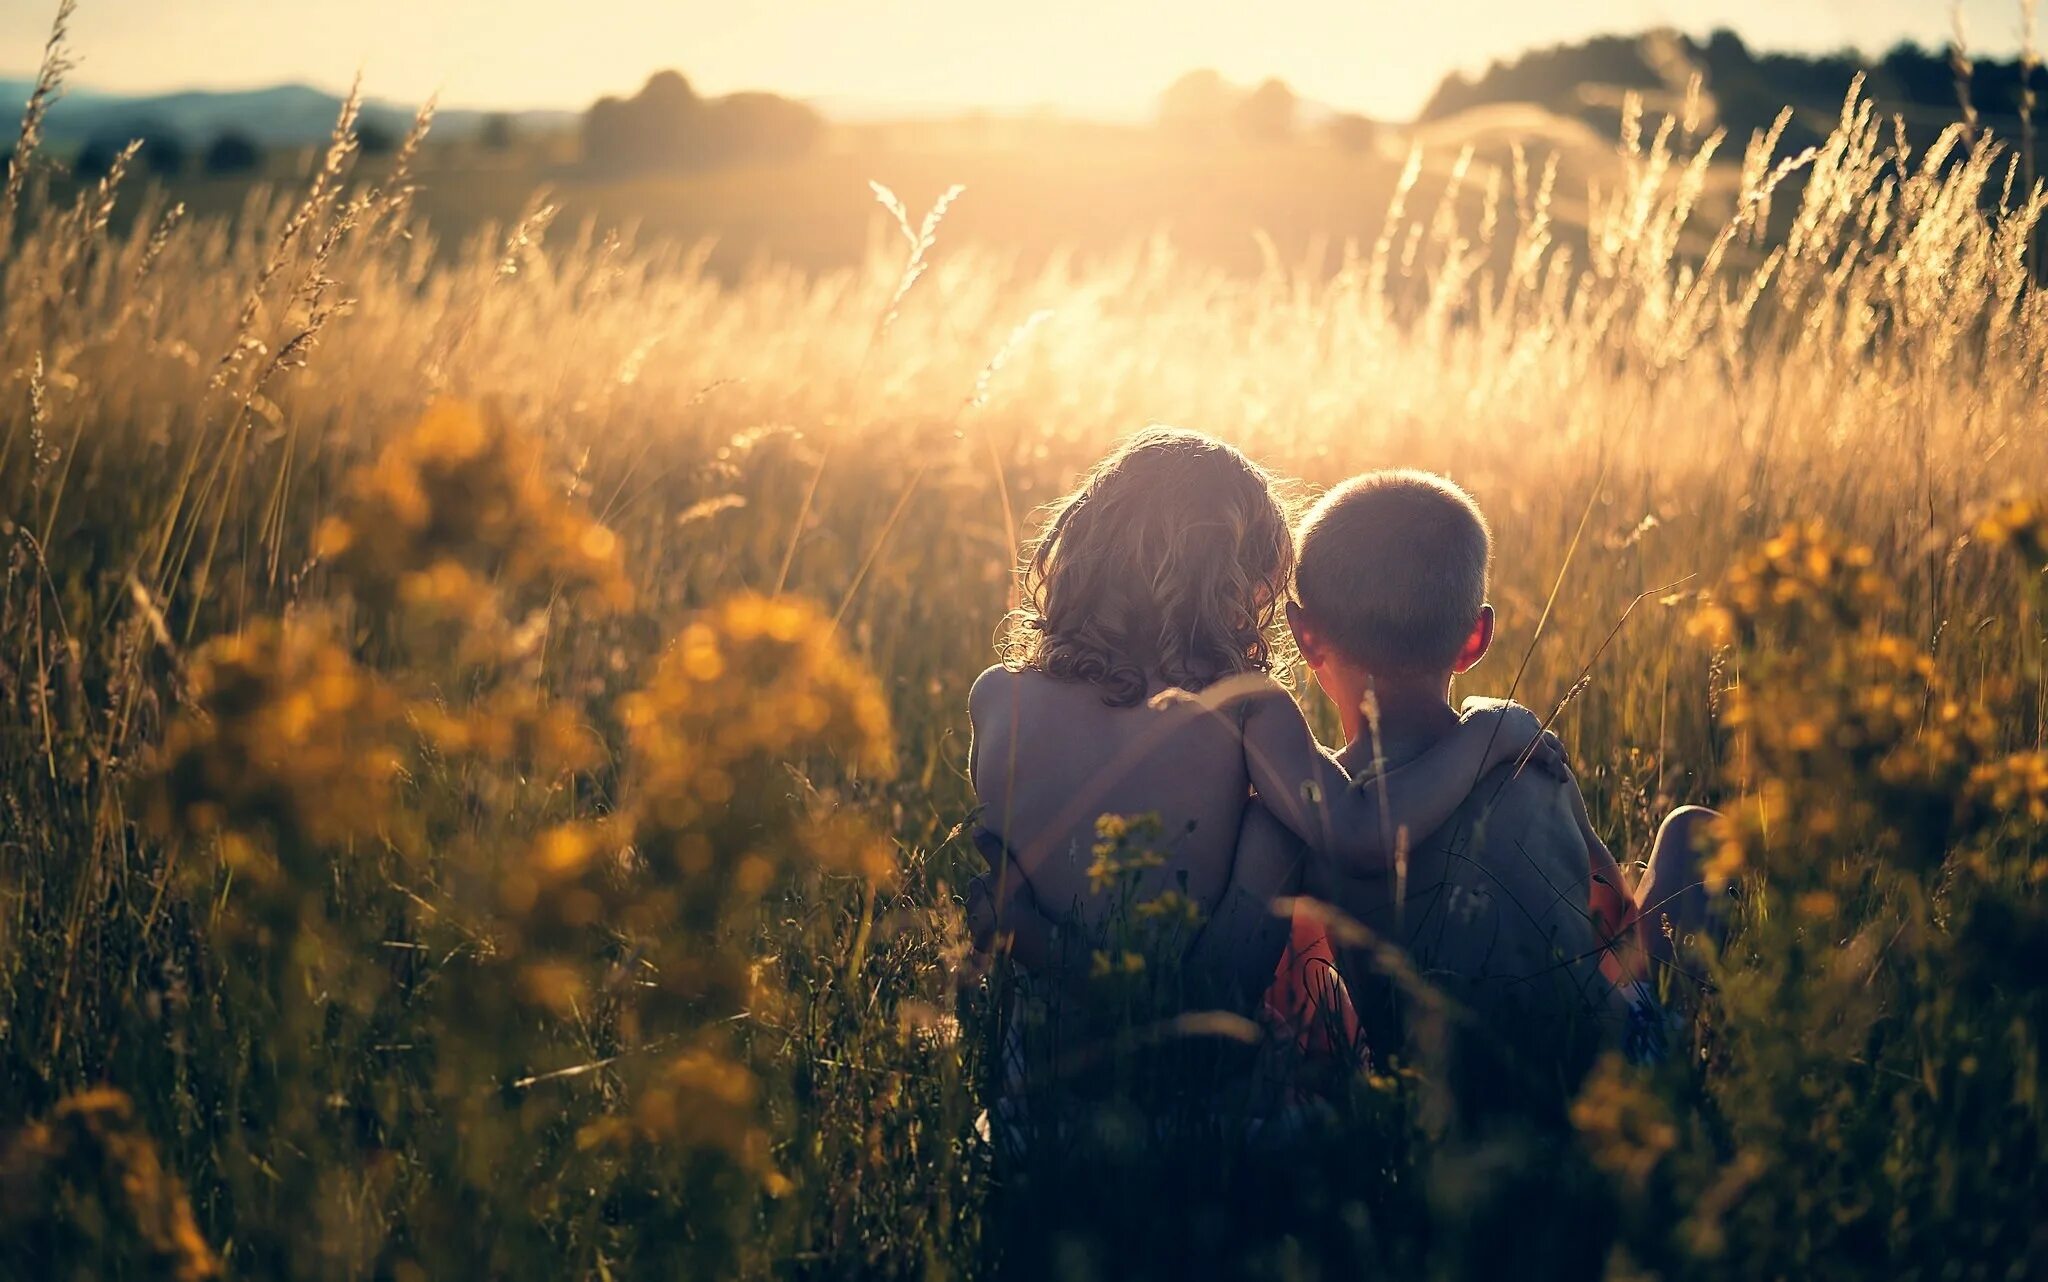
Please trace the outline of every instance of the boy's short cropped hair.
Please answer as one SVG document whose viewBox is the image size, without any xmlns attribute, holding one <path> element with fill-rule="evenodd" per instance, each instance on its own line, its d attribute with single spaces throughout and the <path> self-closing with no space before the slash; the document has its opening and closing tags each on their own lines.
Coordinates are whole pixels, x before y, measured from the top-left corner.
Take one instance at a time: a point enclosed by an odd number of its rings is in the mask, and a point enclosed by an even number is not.
<svg viewBox="0 0 2048 1282">
<path fill-rule="evenodd" d="M 1455 665 L 1486 600 L 1492 537 L 1484 517 L 1471 495 L 1445 478 L 1418 470 L 1369 472 L 1338 485 L 1316 503 L 1299 526 L 1295 595 L 1311 626 L 1345 658 L 1382 672 L 1432 676 Z"/>
</svg>

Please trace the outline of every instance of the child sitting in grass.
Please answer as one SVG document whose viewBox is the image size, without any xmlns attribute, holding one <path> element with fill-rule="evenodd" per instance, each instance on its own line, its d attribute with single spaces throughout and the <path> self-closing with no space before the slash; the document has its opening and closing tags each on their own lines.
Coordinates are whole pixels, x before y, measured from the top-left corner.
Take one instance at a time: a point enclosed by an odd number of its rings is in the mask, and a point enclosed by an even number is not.
<svg viewBox="0 0 2048 1282">
<path fill-rule="evenodd" d="M 1588 822 L 1577 784 L 1497 764 L 1489 775 L 1456 781 L 1467 794 L 1442 825 L 1421 829 L 1400 870 L 1322 857 L 1286 827 L 1255 812 L 1247 823 L 1232 885 L 1199 947 L 1258 974 L 1274 947 L 1271 902 L 1301 889 L 1405 949 L 1423 974 L 1480 1016 L 1490 1060 L 1515 1025 L 1535 1035 L 1520 1050 L 1582 1059 L 1584 1051 L 1655 1032 L 1640 986 L 1646 945 L 1669 961 L 1669 937 L 1699 929 L 1705 908 L 1692 845 L 1706 810 L 1684 807 L 1665 821 L 1641 883 L 1632 890 Z M 1337 760 L 1371 793 L 1381 778 L 1405 777 L 1467 731 L 1447 697 L 1453 680 L 1483 659 L 1493 639 L 1494 615 L 1486 600 L 1491 538 L 1484 517 L 1467 493 L 1440 477 L 1414 472 L 1379 472 L 1355 478 L 1328 493 L 1300 526 L 1294 598 L 1285 610 L 1300 653 L 1338 713 L 1348 740 Z M 1371 949 L 1339 948 L 1338 967 L 1374 1030 Z M 1641 919 L 1676 925 L 1642 940 Z"/>
<path fill-rule="evenodd" d="M 1179 892 L 1205 917 L 1222 901 L 1255 792 L 1261 817 L 1347 876 L 1365 878 L 1390 870 L 1402 836 L 1434 831 L 1464 802 L 1475 780 L 1529 755 L 1562 773 L 1557 749 L 1527 708 L 1494 703 L 1443 729 L 1425 750 L 1360 789 L 1317 742 L 1295 702 L 1269 675 L 1269 630 L 1292 574 L 1294 542 L 1268 476 L 1236 449 L 1201 434 L 1155 427 L 1137 436 L 1098 465 L 1057 508 L 1029 558 L 1007 663 L 982 673 L 970 693 L 970 775 L 980 804 L 981 842 L 996 869 L 976 884 L 972 911 L 983 943 L 1003 935 L 1028 971 L 1053 964 L 1049 919 L 1084 931 L 1101 926 L 1109 901 L 1090 877 L 1100 816 L 1155 816 L 1162 846 L 1156 865 L 1136 872 L 1137 898 Z"/>
</svg>

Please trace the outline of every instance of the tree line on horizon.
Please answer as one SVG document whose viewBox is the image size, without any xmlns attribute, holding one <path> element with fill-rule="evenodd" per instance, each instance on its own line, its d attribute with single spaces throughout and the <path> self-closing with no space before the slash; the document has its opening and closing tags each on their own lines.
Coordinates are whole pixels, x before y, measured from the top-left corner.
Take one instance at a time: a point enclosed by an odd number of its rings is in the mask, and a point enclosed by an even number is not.
<svg viewBox="0 0 2048 1282">
<path fill-rule="evenodd" d="M 194 171 L 217 177 L 248 176 L 262 171 L 273 149 L 250 131 L 234 128 L 220 130 L 203 146 L 194 146 L 182 132 L 153 119 L 139 119 L 120 129 L 100 131 L 85 141 L 70 159 L 70 172 L 78 179 L 95 180 L 108 176 L 117 157 L 132 144 L 136 150 L 131 164 L 153 177 L 176 178 Z M 376 120 L 361 120 L 355 126 L 356 145 L 362 154 L 375 157 L 395 152 L 401 140 L 398 131 Z M 488 150 L 507 151 L 517 143 L 517 129 L 510 112 L 487 115 L 477 134 L 478 144 Z M 11 152 L 0 152 L 0 167 L 5 165 Z"/>
<path fill-rule="evenodd" d="M 1851 50 L 1814 55 L 1755 51 L 1725 27 L 1700 40 L 1668 30 L 1600 37 L 1526 52 L 1472 75 L 1454 71 L 1442 80 L 1416 117 L 1423 123 L 1491 104 L 1530 103 L 1611 131 L 1619 103 L 1614 94 L 1587 94 L 1586 88 L 1680 92 L 1695 73 L 1712 98 L 1718 122 L 1738 137 L 1769 126 L 1785 106 L 1833 109 L 1861 74 L 1868 94 L 1887 109 L 1904 112 L 1909 135 L 1921 142 L 1962 113 L 1961 88 L 1977 121 L 2008 134 L 2048 87 L 2035 61 L 1973 58 L 1955 49 L 1928 49 L 1905 40 L 1876 58 Z M 828 132 L 826 119 L 808 103 L 764 91 L 701 96 L 679 70 L 655 72 L 632 96 L 604 96 L 585 110 L 580 127 L 581 155 L 592 169 L 614 173 L 674 172 L 797 158 L 814 150 Z M 1190 145 L 1279 145 L 1313 133 L 1344 152 L 1365 152 L 1379 136 L 1380 124 L 1359 113 L 1312 106 L 1277 76 L 1247 88 L 1206 67 L 1183 74 L 1159 95 L 1154 123 L 1159 134 Z M 266 146 L 250 133 L 229 127 L 199 146 L 157 120 L 143 120 L 90 138 L 71 159 L 78 178 L 101 178 L 131 140 L 141 145 L 132 163 L 151 176 L 172 177 L 194 170 L 221 176 L 254 174 L 266 165 Z M 486 117 L 477 141 L 488 150 L 507 151 L 518 142 L 511 114 Z M 358 125 L 358 144 L 368 156 L 392 151 L 398 136 L 381 122 L 365 121 Z M 1788 143 L 1822 132 L 1831 116 L 1792 120 Z"/>
<path fill-rule="evenodd" d="M 1587 95 L 1584 88 L 1682 92 L 1694 73 L 1713 97 L 1719 123 L 1738 136 L 1770 126 L 1785 106 L 1829 108 L 1828 117 L 1792 121 L 1787 141 L 1819 136 L 1859 74 L 1871 96 L 1890 110 L 1919 110 L 1907 120 L 1909 132 L 1920 138 L 1959 116 L 1958 75 L 1965 76 L 1972 110 L 1982 122 L 2007 133 L 2029 103 L 2027 77 L 2038 72 L 2024 59 L 1974 60 L 1951 49 L 1927 49 L 1906 40 L 1875 59 L 1853 50 L 1815 54 L 1755 52 L 1733 30 L 1718 29 L 1702 41 L 1667 30 L 1602 37 L 1536 50 L 1493 64 L 1476 76 L 1453 71 L 1442 80 L 1416 117 L 1424 123 L 1478 107 L 1511 102 L 1533 103 L 1611 131 L 1619 104 L 1614 95 Z M 796 158 L 814 148 L 828 129 L 824 117 L 805 103 L 765 92 L 700 97 L 681 73 L 664 70 L 630 98 L 603 97 L 585 113 L 582 135 L 584 158 L 595 168 L 618 171 L 709 168 L 737 162 Z M 1314 134 L 1343 151 L 1360 152 L 1371 148 L 1382 126 L 1362 113 L 1308 105 L 1285 80 L 1272 76 L 1252 86 L 1236 85 L 1212 68 L 1189 71 L 1166 88 L 1158 98 L 1154 124 L 1160 134 L 1187 144 L 1272 146 Z"/>
<path fill-rule="evenodd" d="M 1961 115 L 1963 91 L 1977 117 L 2002 133 L 2010 131 L 2048 85 L 2037 64 L 2023 59 L 1977 59 L 1957 48 L 1929 49 L 1905 40 L 1875 58 L 1850 48 L 1820 55 L 1754 51 L 1733 31 L 1723 27 L 1701 40 L 1663 29 L 1632 36 L 1607 36 L 1536 50 L 1494 64 L 1478 75 L 1448 74 L 1418 114 L 1418 121 L 1440 120 L 1479 106 L 1513 102 L 1529 102 L 1584 119 L 1603 131 L 1613 125 L 1614 105 L 1586 98 L 1577 91 L 1586 84 L 1643 91 L 1684 90 L 1686 78 L 1696 73 L 1715 101 L 1719 122 L 1737 138 L 1770 125 L 1785 106 L 1828 108 L 1828 117 L 1793 121 L 1786 138 L 1806 143 L 1824 134 L 1855 78 L 1863 75 L 1865 91 L 1886 110 L 1904 112 L 1909 133 L 1918 140 Z"/>
<path fill-rule="evenodd" d="M 770 93 L 744 92 L 715 97 L 701 96 L 680 71 L 658 71 L 632 97 L 603 96 L 583 116 L 581 138 L 584 161 L 595 169 L 612 172 L 674 171 L 711 168 L 742 162 L 789 160 L 813 150 L 827 132 L 826 119 L 808 104 Z M 1273 77 L 1248 90 L 1231 84 L 1216 71 L 1204 69 L 1185 74 L 1161 95 L 1157 123 L 1163 132 L 1185 140 L 1210 144 L 1235 139 L 1259 145 L 1278 144 L 1298 134 L 1302 103 L 1286 82 Z M 1322 124 L 1328 139 L 1345 149 L 1360 150 L 1371 143 L 1377 127 L 1356 113 L 1336 113 Z"/>
</svg>

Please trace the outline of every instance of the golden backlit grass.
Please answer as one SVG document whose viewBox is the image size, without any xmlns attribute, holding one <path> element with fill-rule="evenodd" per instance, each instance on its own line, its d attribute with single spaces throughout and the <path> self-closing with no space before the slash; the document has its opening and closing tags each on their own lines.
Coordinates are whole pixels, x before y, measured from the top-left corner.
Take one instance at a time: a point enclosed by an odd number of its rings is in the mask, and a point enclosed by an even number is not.
<svg viewBox="0 0 2048 1282">
<path fill-rule="evenodd" d="M 967 948 L 951 894 L 975 864 L 950 834 L 967 815 L 965 690 L 993 651 L 1031 511 L 1122 434 L 1157 420 L 1210 430 L 1311 486 L 1384 464 L 1443 469 L 1478 495 L 1498 531 L 1502 652 L 1471 685 L 1553 709 L 1609 842 L 1637 857 L 1673 802 L 1729 800 L 1757 771 L 1713 726 L 1756 654 L 1688 635 L 1704 591 L 1789 522 L 1821 521 L 1862 547 L 1888 587 L 1876 623 L 1985 712 L 1972 749 L 1986 760 L 2041 746 L 2043 637 L 2028 578 L 1975 534 L 1988 500 L 2048 476 L 2048 302 L 2024 256 L 2043 204 L 1995 142 L 1911 154 L 1854 99 L 1825 147 L 1793 158 L 1756 145 L 1723 218 L 1697 211 L 1715 138 L 1631 114 L 1610 182 L 1585 196 L 1587 247 L 1561 248 L 1543 157 L 1496 166 L 1439 156 L 1434 199 L 1398 181 L 1388 218 L 1325 270 L 1225 274 L 1154 241 L 1031 267 L 916 224 L 851 270 L 764 266 L 725 284 L 691 251 L 575 231 L 544 202 L 451 260 L 417 217 L 407 161 L 357 183 L 347 120 L 303 190 L 227 222 L 186 217 L 112 179 L 69 204 L 20 193 L 18 241 L 0 268 L 0 506 L 10 547 L 0 624 L 7 860 L 0 868 L 0 1077 L 8 1122 L 54 1119 L 9 1151 L 25 1180 L 80 1088 L 114 1085 L 191 1196 L 193 1222 L 147 1203 L 178 1240 L 195 1230 L 242 1272 L 337 1276 L 475 1267 L 544 1277 L 683 1268 L 948 1275 L 988 1265 L 989 1157 L 973 1137 L 982 1046 L 953 1016 Z M 20 1239 L 92 1271 L 96 1213 L 123 1242 L 117 1198 L 66 1194 L 71 1227 Z M 168 757 L 200 772 L 204 823 L 149 815 L 141 781 Z M 1652 1136 L 1651 1171 L 1682 1131 L 1626 1081 L 1601 1077 L 1614 1117 Z M 2030 1006 L 1986 979 L 1971 1018 L 2006 1018 L 2005 1063 L 2039 1052 Z M 1394 1261 L 1415 1261 L 1392 1175 L 1359 1205 Z M 1745 1158 L 1698 1166 L 1680 1201 L 1740 1200 Z M 1781 1206 L 1784 1242 L 1860 1195 L 1831 1184 L 1827 1206 Z M 782 720 L 734 749 L 731 779 L 712 744 L 765 711 Z M 1791 1101 L 1816 1064 L 1758 1059 Z M 1624 1170 L 1643 1150 L 1590 1127 Z M 1744 1017 L 1768 1021 L 1769 1001 L 1735 984 Z M 109 231 L 109 204 L 137 200 L 131 231 Z M 1379 1173 L 1410 1170 L 1389 1126 Z M 276 849 L 237 846 L 237 823 L 254 823 Z M 1245 1266 L 1290 1271 L 1278 1245 Z M 220 774 L 228 734 L 248 769 Z"/>
</svg>

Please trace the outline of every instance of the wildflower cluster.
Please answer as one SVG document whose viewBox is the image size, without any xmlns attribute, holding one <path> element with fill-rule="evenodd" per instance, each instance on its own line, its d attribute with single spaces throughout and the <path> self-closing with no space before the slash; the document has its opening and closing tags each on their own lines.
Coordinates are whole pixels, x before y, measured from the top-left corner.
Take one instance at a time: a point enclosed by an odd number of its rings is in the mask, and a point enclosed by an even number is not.
<svg viewBox="0 0 2048 1282">
<path fill-rule="evenodd" d="M 1754 821 L 1750 835 L 1761 843 L 1767 825 L 1779 825 L 1777 848 L 1800 860 L 1813 843 L 1845 839 L 1866 841 L 1871 852 L 1890 858 L 1940 857 L 1973 773 L 1991 749 L 1995 728 L 1987 708 L 1955 696 L 1929 656 L 1897 636 L 1874 633 L 1851 638 L 1816 655 L 1786 656 L 1737 688 L 1724 721 L 1741 744 L 1742 762 L 1757 780 L 1756 803 L 1745 811 Z M 1727 847 L 1710 875 L 1729 876 L 1742 871 Z"/>
<path fill-rule="evenodd" d="M 1896 601 L 1893 587 L 1877 568 L 1870 548 L 1842 543 L 1819 521 L 1791 525 L 1744 557 L 1728 574 L 1721 588 L 1693 621 L 1692 630 L 1717 645 L 1779 649 L 1855 629 Z"/>
<path fill-rule="evenodd" d="M 719 1153 L 775 1194 L 788 1189 L 787 1179 L 773 1167 L 769 1133 L 761 1124 L 758 1109 L 762 1092 L 760 1080 L 721 1037 L 705 1033 L 698 1043 L 628 1074 L 633 1091 L 630 1109 L 606 1114 L 582 1128 L 576 1137 L 579 1148 L 626 1153 L 651 1166 L 661 1166 L 663 1156 L 684 1153 Z"/>
<path fill-rule="evenodd" d="M 198 1282 L 221 1276 L 220 1263 L 198 1230 L 189 1201 L 179 1181 L 166 1171 L 156 1146 L 138 1120 L 133 1102 L 120 1091 L 101 1088 L 62 1098 L 46 1118 L 13 1134 L 0 1149 L 0 1266 L 9 1276 L 35 1276 L 84 1244 L 62 1240 L 70 1233 L 103 1235 L 95 1247 L 129 1246 L 135 1275 Z"/>
<path fill-rule="evenodd" d="M 236 1108 L 224 1128 L 218 1176 L 242 1199 L 261 1196 L 310 1210 L 321 1198 L 321 1170 L 363 1160 L 353 1139 L 330 1122 L 336 1109 L 356 1110 L 379 1126 L 395 1124 L 403 1095 L 388 1084 L 373 1098 L 353 1057 L 400 1016 L 403 991 L 384 945 L 395 934 L 402 945 L 408 890 L 387 852 L 414 845 L 418 815 L 405 801 L 416 756 L 406 697 L 391 681 L 361 665 L 336 640 L 326 615 L 260 621 L 206 644 L 191 658 L 188 705 L 168 726 L 141 786 L 142 811 L 152 831 L 186 853 L 175 862 L 180 890 L 209 908 L 201 919 L 208 943 L 197 984 L 236 1077 L 271 1084 L 263 1107 Z M 241 1242 L 247 1258 L 275 1259 L 287 1249 L 280 1234 Z"/>
<path fill-rule="evenodd" d="M 888 843 L 840 807 L 838 798 L 792 774 L 789 762 L 836 758 L 854 779 L 886 779 L 895 767 L 886 707 L 875 680 L 838 647 L 826 618 L 807 602 L 742 595 L 711 608 L 687 625 L 646 684 L 620 705 L 630 759 L 627 825 L 646 882 L 614 907 L 622 927 L 649 935 L 710 932 L 753 904 L 779 879 L 798 867 L 815 867 L 881 881 L 890 875 L 894 861 Z M 692 963 L 665 971 L 662 984 L 680 993 L 739 992 L 745 967 L 708 946 Z"/>
<path fill-rule="evenodd" d="M 1159 815 L 1123 816 L 1106 813 L 1096 820 L 1097 839 L 1092 849 L 1093 859 L 1087 873 L 1091 892 L 1100 895 L 1118 888 L 1148 871 L 1165 866 L 1166 858 L 1154 845 L 1164 833 Z"/>
<path fill-rule="evenodd" d="M 655 1056 L 619 1070 L 632 1084 L 629 1107 L 585 1127 L 583 1142 L 645 1155 L 668 1147 L 722 1151 L 772 1186 L 778 1183 L 754 1106 L 761 1086 L 726 1031 L 759 981 L 742 941 L 762 897 L 792 875 L 813 869 L 882 882 L 894 872 L 894 848 L 837 796 L 794 772 L 796 761 L 832 759 L 856 782 L 886 778 L 895 768 L 887 710 L 875 681 L 837 645 L 821 611 L 797 601 L 741 595 L 705 611 L 686 626 L 644 687 L 621 702 L 628 759 L 625 806 L 609 820 L 569 822 L 540 832 L 505 872 L 502 903 L 517 928 L 504 947 L 524 999 L 560 1017 L 608 1008 L 618 1043 Z M 619 940 L 639 964 L 627 972 L 589 942 L 595 928 Z"/>
<path fill-rule="evenodd" d="M 579 510 L 551 481 L 537 442 L 486 411 L 460 403 L 442 403 L 350 477 L 342 509 L 322 523 L 315 552 L 343 578 L 359 601 L 383 612 L 396 607 L 461 626 L 471 659 L 487 662 L 514 639 L 502 621 L 522 619 L 559 592 L 597 610 L 622 610 L 633 601 L 614 534 Z"/>
<path fill-rule="evenodd" d="M 702 1203 L 705 1180 L 739 1171 L 757 1188 L 782 1188 L 761 1114 L 765 1083 L 735 1027 L 759 981 L 749 945 L 763 897 L 796 874 L 824 871 L 878 883 L 892 875 L 896 850 L 839 794 L 800 766 L 859 790 L 895 771 L 889 714 L 875 679 L 836 642 L 831 621 L 809 603 L 742 594 L 692 617 L 639 690 L 603 707 L 604 679 L 567 682 L 541 664 L 536 640 L 557 617 L 612 612 L 630 601 L 613 536 L 546 485 L 535 445 L 484 414 L 442 405 L 355 476 L 319 544 L 363 613 L 356 648 L 378 656 L 376 671 L 345 649 L 338 615 L 265 620 L 202 648 L 191 663 L 191 704 L 169 727 L 144 790 L 155 830 L 217 856 L 187 865 L 212 896 L 233 1018 L 266 1023 L 270 1040 L 243 1039 L 252 1072 L 282 1084 L 282 1109 L 244 1146 L 251 1185 L 270 1177 L 284 1199 L 311 1207 L 320 1169 L 351 1169 L 364 1160 L 326 1114 L 343 1104 L 365 1118 L 364 1135 L 444 1112 L 460 1118 L 467 1147 L 520 1154 L 517 1177 L 487 1165 L 463 1168 L 471 1185 L 558 1178 L 568 1155 L 548 1156 L 551 1134 L 571 1137 L 585 1187 L 663 1188 L 677 1207 Z M 475 1102 L 549 1079 L 536 1064 L 605 1065 L 608 1090 L 589 1096 L 569 1127 L 533 1127 Z M 372 1081 L 332 1069 L 431 1043 L 433 1075 Z M 417 993 L 391 956 L 440 956 L 440 982 Z M 701 1214 L 690 1231 L 716 1237 Z M 278 1166 L 273 1146 L 299 1155 Z"/>
<path fill-rule="evenodd" d="M 263 867 L 250 857 L 258 846 L 295 850 L 372 834 L 389 811 L 393 785 L 403 763 L 395 742 L 404 703 L 390 687 L 360 666 L 311 619 L 266 621 L 202 647 L 191 664 L 190 710 L 171 724 L 157 752 L 145 803 L 146 814 L 158 832 L 225 836 L 233 863 L 259 874 Z"/>
<path fill-rule="evenodd" d="M 1995 547 L 2010 548 L 2030 571 L 2036 575 L 2048 574 L 2048 510 L 2040 501 L 2015 493 L 1987 505 L 1974 531 L 1980 540 Z"/>
<path fill-rule="evenodd" d="M 1598 1063 L 1571 1106 L 1571 1119 L 1595 1165 L 1639 1195 L 1644 1190 L 1659 1167 L 1678 1145 L 1679 1135 L 1667 1105 L 1640 1076 L 1631 1073 L 1620 1055 L 1607 1055 Z"/>
<path fill-rule="evenodd" d="M 1726 880 L 1752 868 L 1770 868 L 1789 887 L 1807 886 L 1829 867 L 1812 852 L 1845 842 L 1893 863 L 1940 859 L 1976 772 L 1993 754 L 1997 726 L 1982 701 L 1958 697 L 1928 652 L 1883 628 L 1883 615 L 1897 601 L 1868 548 L 1844 543 L 1816 524 L 1789 528 L 1741 563 L 1695 623 L 1696 630 L 1740 654 L 1744 680 L 1731 691 L 1722 724 L 1732 733 L 1746 790 L 1706 871 L 1710 879 Z M 1812 894 L 1797 901 L 1812 914 L 1839 904 L 1838 895 Z M 1864 866 L 1841 870 L 1860 879 Z"/>
<path fill-rule="evenodd" d="M 837 646 L 829 620 L 801 601 L 744 595 L 727 600 L 687 626 L 644 689 L 627 699 L 622 708 L 647 821 L 658 828 L 681 831 L 720 813 L 732 802 L 741 775 L 791 757 L 819 753 L 837 755 L 863 774 L 882 776 L 894 771 L 886 706 L 875 681 Z M 684 872 L 700 872 L 689 855 L 679 855 Z"/>
<path fill-rule="evenodd" d="M 1199 905 L 1180 886 L 1147 891 L 1148 878 L 1166 865 L 1164 824 L 1156 813 L 1128 816 L 1105 813 L 1096 820 L 1096 840 L 1087 874 L 1091 892 L 1106 899 L 1108 905 L 1087 960 L 1090 980 L 1119 984 L 1146 976 L 1170 988 L 1177 983 L 1179 958 L 1206 919 Z"/>
<path fill-rule="evenodd" d="M 1584 1144 L 1621 1193 L 1630 1252 L 1652 1271 L 1682 1275 L 1712 1258 L 1906 1261 L 1937 1271 L 1953 1258 L 1944 1219 L 1970 1207 L 1982 1260 L 2014 1260 L 2028 1251 L 2030 1182 L 2043 1154 L 2039 1117 L 2040 1020 L 2047 1016 L 2036 971 L 2048 939 L 2040 833 L 2048 814 L 2048 759 L 2035 749 L 2009 755 L 2001 741 L 2027 735 L 2006 710 L 2031 704 L 2012 675 L 1979 672 L 1965 688 L 1935 656 L 1887 627 L 1904 613 L 1870 553 L 1812 524 L 1787 530 L 1737 566 L 1696 627 L 1726 648 L 1733 682 L 1723 720 L 1741 793 L 1722 823 L 1703 877 L 1715 893 L 1719 940 L 1686 951 L 1680 964 L 1704 966 L 1712 985 L 1700 999 L 1697 1054 L 1660 1069 L 1676 1098 L 1701 1101 L 1707 1126 L 1677 1124 L 1650 1082 L 1611 1064 L 1592 1078 L 1572 1114 Z M 2025 553 L 2026 505 L 2011 503 L 1994 522 Z"/>
<path fill-rule="evenodd" d="M 1967 793 L 1983 809 L 1989 821 L 2007 821 L 2024 826 L 2048 829 L 2048 751 L 2019 752 L 2000 760 L 1979 765 L 1971 772 Z M 2036 880 L 2048 880 L 2048 854 L 2032 865 L 2031 876 Z"/>
</svg>

